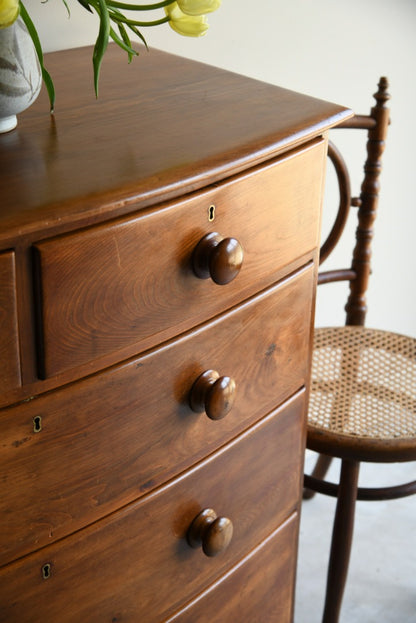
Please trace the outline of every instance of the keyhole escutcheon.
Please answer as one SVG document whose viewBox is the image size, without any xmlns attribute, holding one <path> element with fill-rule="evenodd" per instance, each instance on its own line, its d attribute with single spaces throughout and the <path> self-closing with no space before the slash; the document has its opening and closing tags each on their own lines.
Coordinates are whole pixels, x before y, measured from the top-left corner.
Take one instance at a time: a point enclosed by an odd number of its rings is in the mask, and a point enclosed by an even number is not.
<svg viewBox="0 0 416 623">
<path fill-rule="evenodd" d="M 50 563 L 46 563 L 42 568 L 42 576 L 45 580 L 50 578 L 51 576 L 51 565 Z"/>
</svg>

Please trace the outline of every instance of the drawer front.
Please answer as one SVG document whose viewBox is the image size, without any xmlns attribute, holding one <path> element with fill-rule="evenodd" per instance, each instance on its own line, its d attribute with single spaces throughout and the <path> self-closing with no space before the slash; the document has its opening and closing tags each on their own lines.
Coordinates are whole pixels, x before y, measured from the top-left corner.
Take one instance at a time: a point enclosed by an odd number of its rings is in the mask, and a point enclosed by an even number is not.
<svg viewBox="0 0 416 623">
<path fill-rule="evenodd" d="M 15 264 L 14 252 L 5 252 L 0 255 L 0 392 L 6 391 L 14 388 L 20 385 L 21 381 L 20 376 L 20 365 L 16 303 Z"/>
<path fill-rule="evenodd" d="M 294 515 L 235 567 L 206 591 L 174 616 L 168 619 L 165 623 L 212 623 L 216 621 L 223 623 L 291 623 L 293 619 L 293 601 L 295 577 L 298 525 L 298 516 Z"/>
<path fill-rule="evenodd" d="M 290 396 L 304 384 L 307 376 L 312 292 L 314 283 L 313 269 L 309 267 L 231 312 L 182 338 L 129 363 L 3 412 L 0 450 L 0 565 L 5 563 L 66 535 L 100 518 L 164 483 L 238 434 Z M 221 420 L 210 420 L 205 413 L 194 413 L 189 406 L 189 395 L 194 382 L 203 372 L 210 369 L 233 378 L 236 385 L 235 400 L 230 412 Z"/>
<path fill-rule="evenodd" d="M 173 205 L 131 218 L 38 243 L 35 252 L 38 279 L 39 339 L 39 372 L 42 377 L 50 377 L 75 367 L 95 361 L 95 369 L 153 346 L 219 313 L 277 280 L 294 260 L 311 252 L 317 246 L 323 168 L 326 146 L 324 141 L 319 141 L 282 159 Z M 192 253 L 200 239 L 214 230 L 222 236 L 236 238 L 244 249 L 244 258 L 240 274 L 227 285 L 218 286 L 210 279 L 197 278 L 192 269 Z M 215 205 L 215 219 L 209 223 L 211 205 Z"/>
<path fill-rule="evenodd" d="M 0 569 L 0 611 L 4 621 L 34 622 L 45 621 L 104 623 L 103 621 L 159 622 L 176 612 L 258 545 L 297 509 L 301 486 L 305 395 L 303 390 L 277 411 L 273 413 L 178 479 L 96 524 Z M 192 549 L 185 540 L 188 529 L 195 517 L 205 508 L 213 508 L 218 515 L 227 517 L 233 522 L 234 534 L 227 550 L 210 559 L 199 549 Z"/>
</svg>

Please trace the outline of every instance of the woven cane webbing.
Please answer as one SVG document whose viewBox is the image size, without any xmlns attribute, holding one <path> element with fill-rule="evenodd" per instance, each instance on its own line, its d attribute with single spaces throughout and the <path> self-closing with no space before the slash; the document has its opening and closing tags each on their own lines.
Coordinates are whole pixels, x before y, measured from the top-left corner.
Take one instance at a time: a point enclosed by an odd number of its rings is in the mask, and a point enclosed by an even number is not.
<svg viewBox="0 0 416 623">
<path fill-rule="evenodd" d="M 346 436 L 357 436 L 376 439 L 416 438 L 416 340 L 402 335 L 362 327 L 348 326 L 346 327 L 316 329 L 315 334 L 308 425 Z"/>
</svg>

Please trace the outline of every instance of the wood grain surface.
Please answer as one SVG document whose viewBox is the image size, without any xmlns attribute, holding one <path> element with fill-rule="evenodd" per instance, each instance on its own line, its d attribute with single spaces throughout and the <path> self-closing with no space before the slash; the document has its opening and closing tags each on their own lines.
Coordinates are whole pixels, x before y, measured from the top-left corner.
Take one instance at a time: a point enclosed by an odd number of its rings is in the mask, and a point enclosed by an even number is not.
<svg viewBox="0 0 416 623">
<path fill-rule="evenodd" d="M 221 612 L 221 623 L 277 623 L 291 623 L 293 614 L 293 603 L 295 564 L 292 552 L 296 547 L 298 527 L 297 517 L 293 516 L 268 537 L 244 559 L 182 610 L 166 621 L 166 623 L 214 623 Z"/>
<path fill-rule="evenodd" d="M 275 281 L 277 272 L 285 267 L 295 258 L 312 252 L 318 243 L 319 227 L 316 208 L 321 204 L 322 175 L 326 150 L 325 142 L 321 141 L 205 193 L 198 193 L 189 199 L 159 210 L 35 244 L 39 278 L 38 295 L 40 311 L 40 372 L 42 377 L 53 376 L 76 366 L 98 360 L 95 368 L 100 365 L 99 359 L 114 352 L 114 358 L 118 360 L 156 344 L 220 312 Z M 244 250 L 243 264 L 238 276 L 230 283 L 219 287 L 210 279 L 199 279 L 192 270 L 192 252 L 206 232 L 214 231 L 237 238 Z M 209 205 L 216 205 L 214 222 L 208 222 Z"/>
<path fill-rule="evenodd" d="M 309 268 L 218 320 L 162 348 L 114 369 L 17 406 L 2 415 L 3 433 L 0 442 L 0 538 L 0 565 L 54 541 L 104 516 L 158 486 L 202 458 L 239 433 L 287 398 L 306 382 L 308 372 L 309 324 L 314 283 L 313 270 Z M 226 417 L 215 423 L 205 413 L 195 414 L 189 406 L 190 391 L 194 382 L 203 371 L 213 367 L 232 375 L 237 386 L 234 405 Z"/>
<path fill-rule="evenodd" d="M 194 597 L 256 546 L 297 508 L 300 493 L 303 440 L 299 432 L 302 428 L 305 394 L 301 391 L 282 409 L 272 413 L 242 435 L 176 480 L 104 520 L 35 553 L 0 569 L 0 621 L 27 623 L 46 621 L 101 623 L 105 621 L 122 621 L 158 623 Z M 218 514 L 229 517 L 233 521 L 234 531 L 232 541 L 226 551 L 214 558 L 208 558 L 202 551 L 190 548 L 186 540 L 186 533 L 195 516 L 204 508 L 214 508 Z M 48 564 L 46 580 L 42 570 Z"/>
<path fill-rule="evenodd" d="M 330 126 L 352 114 L 343 107 L 156 50 L 143 54 L 129 66 L 119 46 L 109 45 L 101 71 L 99 100 L 94 97 L 90 46 L 46 55 L 45 63 L 54 79 L 57 95 L 55 115 L 51 118 L 45 88 L 32 107 L 19 117 L 17 130 L 0 136 L 0 168 L 2 172 L 0 216 L 0 249 L 10 244 L 10 239 L 39 230 L 64 229 L 123 214 L 194 191 L 273 157 L 324 132 Z"/>
<path fill-rule="evenodd" d="M 15 270 L 15 254 L 11 251 L 0 254 L 0 393 L 10 388 L 14 388 L 19 386 L 21 381 L 20 370 L 20 361 L 16 293 Z"/>
</svg>

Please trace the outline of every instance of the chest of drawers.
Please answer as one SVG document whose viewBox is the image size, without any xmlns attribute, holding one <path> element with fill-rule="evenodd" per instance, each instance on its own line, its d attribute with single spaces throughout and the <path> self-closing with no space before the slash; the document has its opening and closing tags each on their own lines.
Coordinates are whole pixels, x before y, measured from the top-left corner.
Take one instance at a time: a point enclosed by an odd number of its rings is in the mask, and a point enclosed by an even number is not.
<svg viewBox="0 0 416 623">
<path fill-rule="evenodd" d="M 328 129 L 350 115 L 347 109 L 154 50 L 134 67 L 123 67 L 117 50 L 110 46 L 101 80 L 100 101 L 90 99 L 89 48 L 57 53 L 48 57 L 59 95 L 56 118 L 49 119 L 44 96 L 21 118 L 17 131 L 0 136 L 1 194 L 0 227 L 0 621 L 25 623 L 212 622 L 292 621 L 306 409 L 320 218 Z"/>
</svg>

